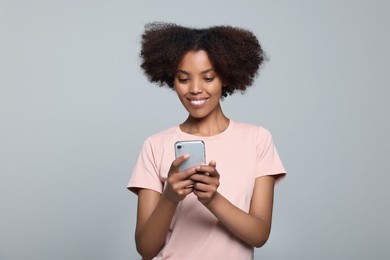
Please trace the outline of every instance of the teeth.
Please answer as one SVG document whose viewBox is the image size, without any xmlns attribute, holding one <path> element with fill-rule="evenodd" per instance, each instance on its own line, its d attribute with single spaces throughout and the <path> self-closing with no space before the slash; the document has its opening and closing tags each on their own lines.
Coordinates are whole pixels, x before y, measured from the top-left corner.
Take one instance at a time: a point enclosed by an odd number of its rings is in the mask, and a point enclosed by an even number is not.
<svg viewBox="0 0 390 260">
<path fill-rule="evenodd" d="M 201 105 L 205 103 L 207 101 L 204 99 L 200 100 L 191 100 L 190 102 L 195 105 Z"/>
</svg>

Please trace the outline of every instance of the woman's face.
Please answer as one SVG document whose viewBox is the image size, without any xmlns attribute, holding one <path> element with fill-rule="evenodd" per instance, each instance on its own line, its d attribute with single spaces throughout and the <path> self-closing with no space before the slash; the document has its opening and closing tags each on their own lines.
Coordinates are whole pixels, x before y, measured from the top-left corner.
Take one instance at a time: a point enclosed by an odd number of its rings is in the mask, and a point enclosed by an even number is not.
<svg viewBox="0 0 390 260">
<path fill-rule="evenodd" d="M 206 51 L 201 50 L 199 51 L 190 51 L 185 54 L 178 67 L 174 82 L 176 92 L 181 102 L 189 113 L 191 117 L 201 119 L 217 113 L 221 113 L 220 100 L 222 92 L 222 82 L 220 78 L 216 73 L 209 59 Z"/>
</svg>

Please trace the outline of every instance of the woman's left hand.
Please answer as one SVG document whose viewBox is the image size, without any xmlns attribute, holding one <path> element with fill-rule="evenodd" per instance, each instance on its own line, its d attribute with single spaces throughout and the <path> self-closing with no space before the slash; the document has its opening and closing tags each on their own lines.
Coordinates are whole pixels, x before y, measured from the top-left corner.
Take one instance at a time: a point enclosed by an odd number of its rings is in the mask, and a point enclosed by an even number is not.
<svg viewBox="0 0 390 260">
<path fill-rule="evenodd" d="M 193 192 L 198 198 L 201 203 L 205 205 L 209 203 L 214 197 L 217 191 L 219 184 L 219 179 L 220 175 L 216 169 L 216 161 L 210 161 L 209 165 L 201 165 L 196 167 L 196 171 L 199 172 L 190 176 L 189 179 L 195 182 L 193 188 Z"/>
</svg>

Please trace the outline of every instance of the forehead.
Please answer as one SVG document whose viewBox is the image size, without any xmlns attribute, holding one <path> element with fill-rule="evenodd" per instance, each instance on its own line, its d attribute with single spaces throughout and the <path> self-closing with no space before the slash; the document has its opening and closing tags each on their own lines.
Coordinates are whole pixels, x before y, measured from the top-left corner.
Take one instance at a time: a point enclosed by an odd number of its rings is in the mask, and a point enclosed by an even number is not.
<svg viewBox="0 0 390 260">
<path fill-rule="evenodd" d="M 178 66 L 178 70 L 182 70 L 193 73 L 200 72 L 211 69 L 213 67 L 206 51 L 202 50 L 198 50 L 200 51 L 190 51 L 185 54 L 180 62 Z"/>
</svg>

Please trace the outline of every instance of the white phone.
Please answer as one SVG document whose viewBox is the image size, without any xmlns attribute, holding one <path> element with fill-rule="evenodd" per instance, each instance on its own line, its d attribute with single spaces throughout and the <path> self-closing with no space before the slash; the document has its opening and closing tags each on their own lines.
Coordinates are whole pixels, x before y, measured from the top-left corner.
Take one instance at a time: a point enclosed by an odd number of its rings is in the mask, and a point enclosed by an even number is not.
<svg viewBox="0 0 390 260">
<path fill-rule="evenodd" d="M 205 164 L 205 145 L 203 141 L 199 140 L 192 140 L 188 141 L 177 141 L 175 144 L 175 154 L 176 158 L 177 158 L 185 154 L 189 154 L 189 158 L 180 165 L 179 168 L 180 171 L 183 171 L 189 168 L 194 167 L 198 165 Z"/>
</svg>

